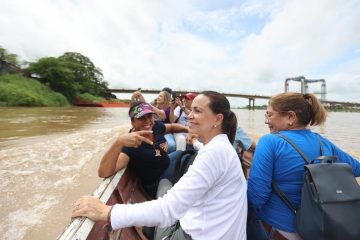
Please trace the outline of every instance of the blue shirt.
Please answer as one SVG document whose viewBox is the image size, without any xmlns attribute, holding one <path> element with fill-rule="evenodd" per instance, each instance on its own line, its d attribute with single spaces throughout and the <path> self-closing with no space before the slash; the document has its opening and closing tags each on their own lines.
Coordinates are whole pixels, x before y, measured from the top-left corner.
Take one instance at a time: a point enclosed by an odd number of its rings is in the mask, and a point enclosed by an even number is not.
<svg viewBox="0 0 360 240">
<path fill-rule="evenodd" d="M 283 139 L 273 134 L 267 134 L 260 139 L 257 145 L 248 181 L 248 197 L 250 204 L 254 207 L 260 218 L 272 226 L 278 229 L 289 232 L 296 232 L 295 225 L 295 215 L 278 196 L 276 193 L 272 192 L 271 183 L 274 180 L 290 201 L 296 209 L 300 206 L 301 188 L 303 183 L 304 167 L 305 161 L 293 147 Z M 350 156 L 328 140 L 320 135 L 307 130 L 295 130 L 281 131 L 280 133 L 284 135 L 294 142 L 304 153 L 311 160 L 316 159 L 320 154 L 320 145 L 318 135 L 322 141 L 324 150 L 323 155 L 337 155 L 339 158 L 339 162 L 344 162 L 350 164 L 355 175 L 360 177 L 360 162 Z"/>
<path fill-rule="evenodd" d="M 237 129 L 235 137 L 235 140 L 233 145 L 236 149 L 236 145 L 240 143 L 241 143 L 242 147 L 243 145 L 244 150 L 248 150 L 251 146 L 252 144 L 252 140 L 242 128 L 238 126 Z"/>
</svg>

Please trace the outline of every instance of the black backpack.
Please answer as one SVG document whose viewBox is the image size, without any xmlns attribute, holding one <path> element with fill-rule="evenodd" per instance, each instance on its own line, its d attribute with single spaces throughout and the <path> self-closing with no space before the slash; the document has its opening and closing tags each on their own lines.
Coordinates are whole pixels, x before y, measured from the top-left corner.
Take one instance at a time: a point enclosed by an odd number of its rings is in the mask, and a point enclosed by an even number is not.
<svg viewBox="0 0 360 240">
<path fill-rule="evenodd" d="M 299 209 L 294 208 L 290 201 L 280 189 L 276 183 L 272 181 L 272 186 L 274 190 L 286 204 L 296 215 L 296 229 L 300 236 L 305 240 L 360 240 L 360 188 L 353 173 L 350 165 L 346 163 L 333 163 L 337 160 L 337 156 L 323 156 L 323 147 L 320 138 L 321 155 L 318 159 L 321 163 L 315 163 L 309 159 L 299 148 L 296 144 L 286 137 L 278 133 L 275 134 L 284 139 L 296 149 L 306 162 L 305 166 L 304 181 L 301 193 L 301 204 Z"/>
<path fill-rule="evenodd" d="M 193 149 L 189 149 L 182 152 L 176 160 L 174 169 L 172 183 L 175 184 L 183 175 L 188 169 L 189 167 L 194 161 L 197 155 L 197 151 Z"/>
</svg>

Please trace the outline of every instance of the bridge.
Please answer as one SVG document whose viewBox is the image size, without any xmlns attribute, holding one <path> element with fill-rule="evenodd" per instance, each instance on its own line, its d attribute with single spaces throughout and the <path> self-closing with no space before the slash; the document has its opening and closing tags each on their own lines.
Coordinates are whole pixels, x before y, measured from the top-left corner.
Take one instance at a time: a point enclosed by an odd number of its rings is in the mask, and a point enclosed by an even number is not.
<svg viewBox="0 0 360 240">
<path fill-rule="evenodd" d="M 270 96 L 258 95 L 245 94 L 225 93 L 221 93 L 228 97 L 246 98 L 247 99 L 249 100 L 249 110 L 254 110 L 255 108 L 255 99 L 270 99 Z M 110 89 L 108 90 L 112 93 L 132 93 L 138 90 L 139 89 Z M 157 94 L 162 90 L 146 89 L 141 89 L 141 92 L 145 94 Z M 175 92 L 182 95 L 187 93 L 190 92 L 197 93 L 197 94 L 201 92 L 197 91 L 193 91 L 178 90 L 176 90 L 178 91 L 173 91 Z"/>
<path fill-rule="evenodd" d="M 345 102 L 333 101 L 323 100 L 319 99 L 324 105 L 327 109 L 335 109 L 339 108 L 344 109 L 342 108 L 360 110 L 360 103 L 350 102 Z M 255 110 L 255 99 L 270 99 L 271 97 L 272 96 L 260 95 L 252 94 L 230 93 L 221 93 L 228 97 L 243 98 L 248 99 L 249 101 L 248 109 L 251 110 Z M 138 89 L 126 89 L 122 88 L 124 89 L 109 89 L 109 92 L 114 93 L 132 93 L 136 91 L 138 91 Z M 145 94 L 157 94 L 162 90 L 154 89 L 141 89 L 141 92 Z M 189 92 L 200 93 L 199 91 L 183 90 L 176 90 L 178 91 L 173 91 L 180 94 L 185 94 Z"/>
</svg>

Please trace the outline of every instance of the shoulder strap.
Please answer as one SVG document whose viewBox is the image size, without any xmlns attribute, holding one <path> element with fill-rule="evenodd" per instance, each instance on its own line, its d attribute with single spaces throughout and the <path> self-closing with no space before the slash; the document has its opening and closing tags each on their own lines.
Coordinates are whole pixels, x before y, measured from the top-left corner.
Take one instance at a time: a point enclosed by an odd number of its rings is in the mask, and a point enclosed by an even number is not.
<svg viewBox="0 0 360 240">
<path fill-rule="evenodd" d="M 271 185 L 273 189 L 287 206 L 296 214 L 297 209 L 292 205 L 289 199 L 288 199 L 283 191 L 281 191 L 279 187 L 275 181 L 272 181 Z M 299 153 L 308 164 L 311 164 L 312 162 L 300 149 L 295 143 L 285 136 L 277 132 L 278 133 L 273 133 L 276 135 L 282 138 L 286 141 L 291 145 L 293 146 L 295 150 Z M 324 155 L 323 154 L 323 144 L 319 136 L 318 135 L 318 139 L 320 143 L 320 156 Z"/>
<path fill-rule="evenodd" d="M 271 185 L 273 190 L 274 190 L 286 205 L 292 210 L 295 215 L 297 211 L 297 210 L 292 204 L 283 191 L 282 192 L 278 185 L 275 181 L 272 181 Z M 311 164 L 312 161 L 306 156 L 296 144 L 287 137 L 277 132 L 278 133 L 274 133 L 274 134 L 288 142 L 289 144 L 293 146 L 293 147 L 302 157 L 307 163 L 307 164 Z M 318 139 L 320 143 L 320 153 L 322 156 L 323 152 L 323 147 L 322 142 L 318 136 Z"/>
<path fill-rule="evenodd" d="M 180 108 L 179 115 L 175 121 L 175 123 L 178 123 L 178 119 L 179 120 L 181 116 L 183 111 L 181 107 Z"/>
<path fill-rule="evenodd" d="M 272 181 L 271 185 L 273 189 L 278 195 L 281 199 L 288 207 L 289 209 L 293 211 L 294 214 L 296 214 L 297 210 L 292 204 L 283 191 L 281 191 L 278 185 L 273 181 Z"/>
<path fill-rule="evenodd" d="M 320 156 L 323 156 L 324 154 L 323 147 L 323 143 L 319 136 L 316 137 L 318 138 L 320 145 Z"/>
</svg>

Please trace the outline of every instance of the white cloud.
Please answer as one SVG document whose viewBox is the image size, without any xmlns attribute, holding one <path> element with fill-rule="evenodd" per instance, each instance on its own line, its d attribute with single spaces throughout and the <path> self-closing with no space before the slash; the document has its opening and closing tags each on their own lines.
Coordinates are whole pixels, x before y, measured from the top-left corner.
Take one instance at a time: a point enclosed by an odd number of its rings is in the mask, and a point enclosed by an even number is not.
<svg viewBox="0 0 360 240">
<path fill-rule="evenodd" d="M 360 34 L 356 29 L 360 29 L 359 3 L 355 0 L 346 2 L 325 0 L 309 1 L 246 1 L 209 10 L 191 1 L 150 1 L 140 0 L 126 1 L 116 0 L 95 1 L 75 0 L 71 1 L 25 0 L 2 0 L 0 4 L 0 45 L 24 59 L 33 61 L 40 57 L 51 56 L 59 56 L 67 51 L 79 52 L 88 57 L 102 70 L 111 87 L 150 88 L 161 88 L 166 85 L 176 89 L 204 90 L 210 89 L 226 92 L 252 93 L 269 95 L 282 91 L 285 78 L 301 75 L 311 79 L 324 77 L 327 81 L 328 99 L 333 96 L 337 100 L 360 100 L 357 96 L 359 84 L 355 84 L 359 77 L 359 52 L 350 60 L 344 57 L 347 53 L 359 48 Z M 341 88 L 337 81 L 342 78 Z M 345 87 L 347 81 L 352 87 Z"/>
</svg>

